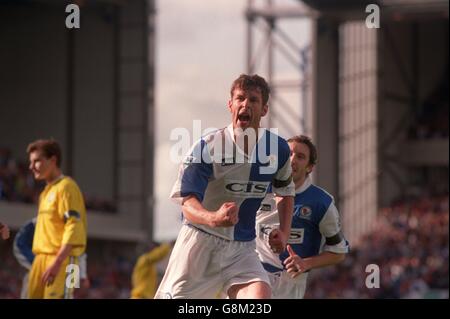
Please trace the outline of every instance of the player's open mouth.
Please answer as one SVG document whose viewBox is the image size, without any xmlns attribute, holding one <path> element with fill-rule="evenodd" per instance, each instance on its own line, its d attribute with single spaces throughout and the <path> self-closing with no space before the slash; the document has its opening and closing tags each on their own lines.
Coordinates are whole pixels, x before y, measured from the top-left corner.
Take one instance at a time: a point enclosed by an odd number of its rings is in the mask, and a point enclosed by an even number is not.
<svg viewBox="0 0 450 319">
<path fill-rule="evenodd" d="M 238 120 L 241 124 L 246 125 L 248 125 L 250 121 L 250 115 L 243 113 L 245 114 L 242 114 L 238 115 Z"/>
</svg>

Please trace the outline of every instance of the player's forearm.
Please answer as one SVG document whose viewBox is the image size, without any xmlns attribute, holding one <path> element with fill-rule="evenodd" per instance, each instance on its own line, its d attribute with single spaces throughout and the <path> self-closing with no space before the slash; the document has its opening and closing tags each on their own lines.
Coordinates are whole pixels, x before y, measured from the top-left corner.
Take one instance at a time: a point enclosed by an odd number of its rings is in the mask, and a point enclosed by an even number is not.
<svg viewBox="0 0 450 319">
<path fill-rule="evenodd" d="M 277 207 L 279 216 L 279 220 L 280 224 L 279 229 L 285 234 L 286 238 L 289 238 L 291 227 L 292 215 L 293 213 L 294 197 L 288 196 L 286 197 L 278 197 L 277 200 Z"/>
<path fill-rule="evenodd" d="M 57 254 L 55 261 L 57 264 L 61 265 L 65 259 L 69 256 L 72 250 L 72 245 L 68 244 L 63 244 Z"/>
<path fill-rule="evenodd" d="M 339 254 L 325 251 L 320 254 L 316 256 L 308 257 L 303 259 L 307 266 L 307 269 L 310 269 L 319 268 L 336 264 L 342 262 L 345 258 L 345 254 Z"/>
<path fill-rule="evenodd" d="M 190 196 L 184 200 L 182 205 L 182 209 L 184 217 L 189 221 L 193 223 L 211 226 L 213 222 L 214 216 L 213 212 L 207 210 L 203 206 L 198 199 L 194 196 Z"/>
</svg>

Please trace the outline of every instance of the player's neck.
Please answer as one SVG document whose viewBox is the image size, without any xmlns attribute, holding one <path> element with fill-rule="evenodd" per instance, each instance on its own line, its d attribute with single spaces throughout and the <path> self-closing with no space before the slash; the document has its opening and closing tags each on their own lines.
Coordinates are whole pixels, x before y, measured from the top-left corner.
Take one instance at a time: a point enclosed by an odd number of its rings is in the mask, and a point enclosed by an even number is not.
<svg viewBox="0 0 450 319">
<path fill-rule="evenodd" d="M 240 128 L 237 128 L 233 127 L 233 137 L 234 141 L 239 148 L 248 156 L 253 152 L 254 148 L 258 141 L 259 137 L 259 128 L 249 127 L 244 129 Z"/>
<path fill-rule="evenodd" d="M 54 182 L 60 178 L 62 174 L 61 169 L 57 168 L 50 174 L 46 180 L 47 185 L 54 183 Z"/>
<path fill-rule="evenodd" d="M 304 176 L 300 177 L 298 180 L 294 180 L 295 189 L 299 189 L 304 184 L 306 180 L 306 176 Z"/>
</svg>

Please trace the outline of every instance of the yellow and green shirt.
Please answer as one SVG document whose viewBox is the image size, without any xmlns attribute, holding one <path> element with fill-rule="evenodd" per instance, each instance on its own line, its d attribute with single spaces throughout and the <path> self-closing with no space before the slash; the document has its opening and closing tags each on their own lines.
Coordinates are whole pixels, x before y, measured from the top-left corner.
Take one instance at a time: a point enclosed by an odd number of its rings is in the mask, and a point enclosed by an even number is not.
<svg viewBox="0 0 450 319">
<path fill-rule="evenodd" d="M 39 208 L 32 250 L 34 254 L 57 254 L 62 245 L 69 244 L 73 246 L 70 256 L 79 256 L 84 253 L 86 247 L 87 237 L 87 224 L 86 211 L 83 196 L 78 186 L 72 178 L 63 176 L 52 183 L 47 185 L 39 197 Z"/>
</svg>

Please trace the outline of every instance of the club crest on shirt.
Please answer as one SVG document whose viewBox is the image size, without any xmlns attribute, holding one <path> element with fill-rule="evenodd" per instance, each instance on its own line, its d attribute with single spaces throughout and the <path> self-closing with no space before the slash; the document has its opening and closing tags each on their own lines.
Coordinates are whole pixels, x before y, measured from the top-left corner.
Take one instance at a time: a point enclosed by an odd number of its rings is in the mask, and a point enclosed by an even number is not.
<svg viewBox="0 0 450 319">
<path fill-rule="evenodd" d="M 295 212 L 294 214 L 300 218 L 307 219 L 311 219 L 312 209 L 308 206 L 296 206 L 295 208 Z"/>
<path fill-rule="evenodd" d="M 47 197 L 47 203 L 50 204 L 55 201 L 56 196 L 55 192 L 51 192 Z"/>
</svg>

